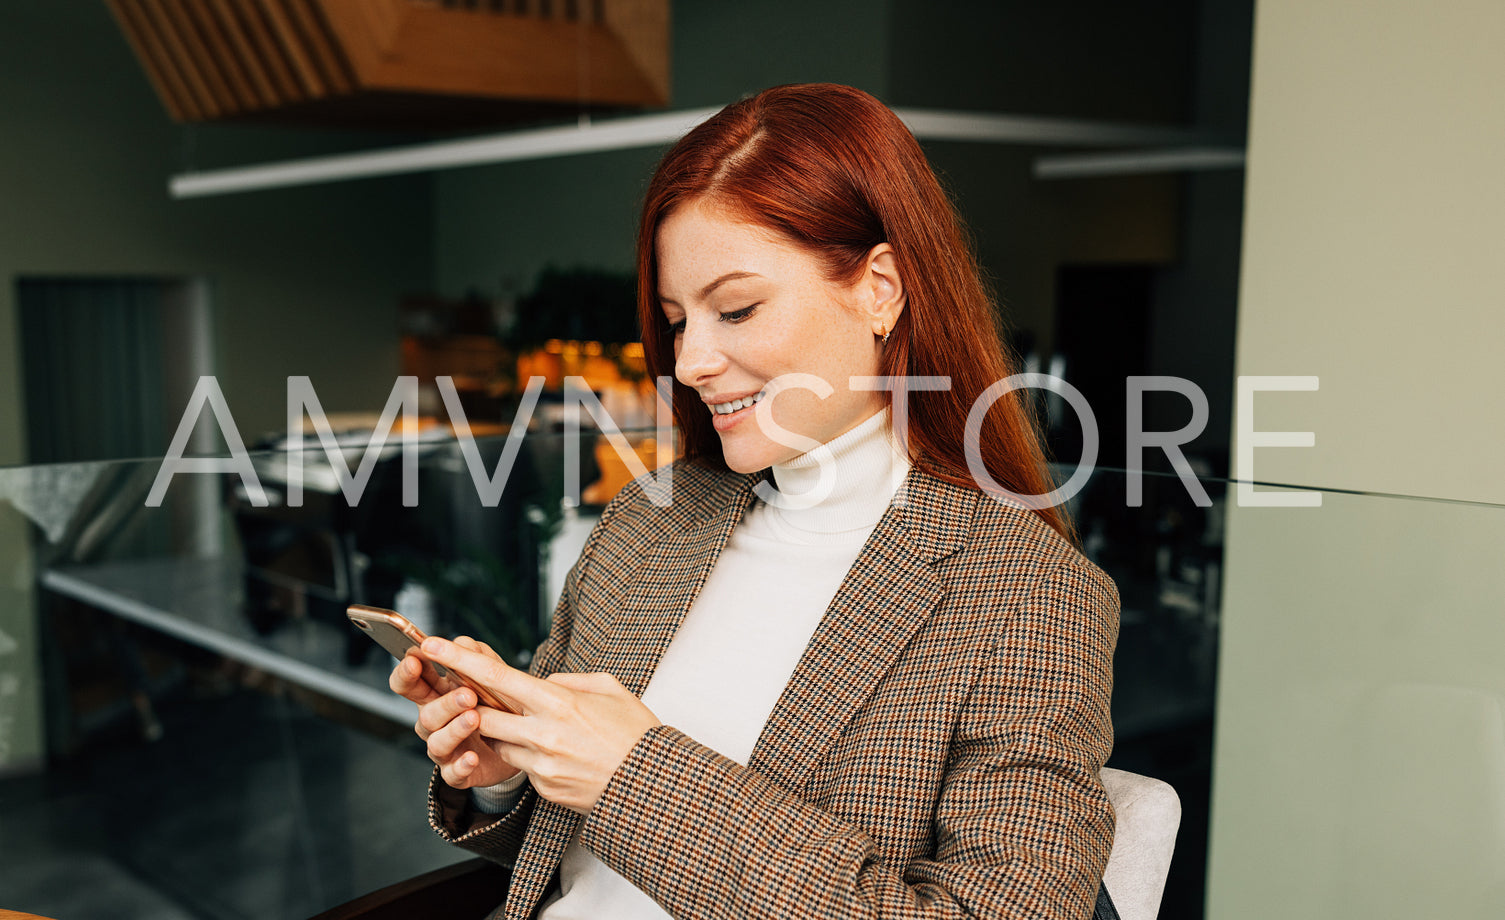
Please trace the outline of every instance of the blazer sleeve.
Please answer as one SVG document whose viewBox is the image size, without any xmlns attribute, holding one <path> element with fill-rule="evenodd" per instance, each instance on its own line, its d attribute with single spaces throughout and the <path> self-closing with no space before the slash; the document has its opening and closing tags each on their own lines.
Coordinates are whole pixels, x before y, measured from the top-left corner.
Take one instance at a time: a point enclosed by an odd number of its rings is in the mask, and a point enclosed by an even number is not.
<svg viewBox="0 0 1505 920">
<path fill-rule="evenodd" d="M 429 824 L 442 839 L 509 867 L 513 867 L 539 796 L 528 780 L 524 782 L 520 797 L 510 810 L 498 813 L 485 813 L 473 807 L 468 791 L 454 789 L 443 781 L 437 766 L 431 775 L 428 800 Z M 579 586 L 605 528 L 624 498 L 620 492 L 618 498 L 608 505 L 589 535 L 579 558 L 567 574 L 564 587 L 553 614 L 549 635 L 536 651 L 529 668 L 529 674 L 542 679 L 562 669 L 570 643 Z"/>
<path fill-rule="evenodd" d="M 934 816 L 934 852 L 904 865 L 887 864 L 868 832 L 788 792 L 755 770 L 727 759 L 667 724 L 649 730 L 632 749 L 582 826 L 581 842 L 603 861 L 679 918 L 963 918 L 1041 918 L 1083 920 L 1090 917 L 1112 842 L 1114 817 L 1098 774 L 1113 746 L 1109 704 L 1112 655 L 1118 628 L 1118 596 L 1112 582 L 1092 565 L 1068 561 L 1045 578 L 1010 617 L 972 687 L 954 735 Z M 885 782 L 884 763 L 864 768 L 874 784 Z"/>
</svg>

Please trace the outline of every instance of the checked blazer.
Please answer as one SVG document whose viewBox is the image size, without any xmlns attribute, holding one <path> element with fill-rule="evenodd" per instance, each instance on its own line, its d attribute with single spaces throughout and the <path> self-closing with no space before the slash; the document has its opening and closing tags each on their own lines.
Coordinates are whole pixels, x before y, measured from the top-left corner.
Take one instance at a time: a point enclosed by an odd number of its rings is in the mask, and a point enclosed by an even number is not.
<svg viewBox="0 0 1505 920">
<path fill-rule="evenodd" d="M 586 817 L 540 798 L 529 783 L 515 808 L 501 816 L 474 813 L 436 774 L 430 787 L 429 820 L 445 839 L 512 868 L 510 888 L 493 917 L 522 920 L 536 914 L 578 825 L 583 846 L 678 918 L 1090 918 L 1111 847 L 1115 818 L 1098 774 L 1113 747 L 1109 705 L 1120 602 L 1113 581 L 1031 512 L 912 469 L 836 593 L 743 766 L 665 724 L 641 736 Z M 672 469 L 672 504 L 660 508 L 648 500 L 643 483 L 630 484 L 607 507 L 568 578 L 548 637 L 532 660 L 531 673 L 607 671 L 639 696 L 754 494 L 760 474 L 735 474 L 680 460 Z"/>
</svg>

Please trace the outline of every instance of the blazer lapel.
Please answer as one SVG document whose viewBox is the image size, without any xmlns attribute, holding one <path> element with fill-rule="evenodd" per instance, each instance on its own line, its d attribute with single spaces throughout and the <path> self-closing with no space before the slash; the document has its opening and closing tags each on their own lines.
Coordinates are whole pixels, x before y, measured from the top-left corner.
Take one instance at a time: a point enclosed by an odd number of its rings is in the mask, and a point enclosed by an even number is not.
<svg viewBox="0 0 1505 920">
<path fill-rule="evenodd" d="M 663 536 L 648 551 L 648 558 L 613 622 L 610 638 L 591 670 L 610 672 L 633 694 L 640 697 L 737 523 L 754 498 L 753 486 L 761 477 L 756 474 L 741 476 L 714 473 L 691 467 L 675 474 L 695 481 L 675 483 L 676 498 L 661 524 Z M 540 797 L 514 870 L 504 916 L 509 920 L 526 920 L 543 893 L 584 816 Z M 700 477 L 711 477 L 702 489 Z"/>
<path fill-rule="evenodd" d="M 835 595 L 757 741 L 748 764 L 793 793 L 800 793 L 809 773 L 871 693 L 943 597 L 945 589 L 934 563 L 963 545 L 980 494 L 911 470 L 897 499 L 881 519 Z"/>
</svg>

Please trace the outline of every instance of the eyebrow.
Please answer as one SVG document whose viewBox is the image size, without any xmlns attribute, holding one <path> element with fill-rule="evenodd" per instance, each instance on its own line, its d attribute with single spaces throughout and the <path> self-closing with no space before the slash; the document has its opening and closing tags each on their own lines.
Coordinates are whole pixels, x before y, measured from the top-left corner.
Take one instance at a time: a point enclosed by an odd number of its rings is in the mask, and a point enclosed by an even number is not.
<svg viewBox="0 0 1505 920">
<path fill-rule="evenodd" d="M 699 291 L 698 296 L 701 300 L 708 297 L 713 291 L 724 283 L 745 278 L 762 276 L 754 272 L 744 271 L 735 271 L 724 274 L 712 281 Z M 677 302 L 660 294 L 659 298 L 661 302 L 670 303 L 678 305 Z"/>
</svg>

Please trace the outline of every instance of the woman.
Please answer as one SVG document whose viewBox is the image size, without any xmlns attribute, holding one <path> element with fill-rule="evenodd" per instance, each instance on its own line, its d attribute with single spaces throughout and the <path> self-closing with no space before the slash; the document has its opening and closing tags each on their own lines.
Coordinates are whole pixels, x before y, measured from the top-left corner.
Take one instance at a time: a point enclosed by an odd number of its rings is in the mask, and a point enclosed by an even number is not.
<svg viewBox="0 0 1505 920">
<path fill-rule="evenodd" d="M 1109 699 L 1119 600 L 1112 582 L 1073 548 L 1069 523 L 1057 509 L 1007 497 L 1047 494 L 1051 484 L 1024 401 L 1009 393 L 969 433 L 968 414 L 989 386 L 1009 375 L 984 288 L 953 211 L 910 132 L 871 95 L 832 84 L 776 87 L 729 106 L 676 144 L 661 162 L 646 196 L 638 243 L 639 309 L 650 373 L 674 375 L 674 408 L 685 451 L 673 468 L 671 501 L 635 482 L 609 504 L 568 580 L 548 637 L 524 675 L 470 639 L 425 642 L 424 655 L 479 680 L 523 715 L 479 707 L 471 690 L 434 691 L 411 655 L 393 671 L 392 688 L 421 704 L 418 730 L 436 764 L 430 819 L 442 837 L 512 867 L 505 918 L 1090 917 L 1111 845 L 1114 818 L 1097 774 L 1112 748 Z"/>
</svg>

